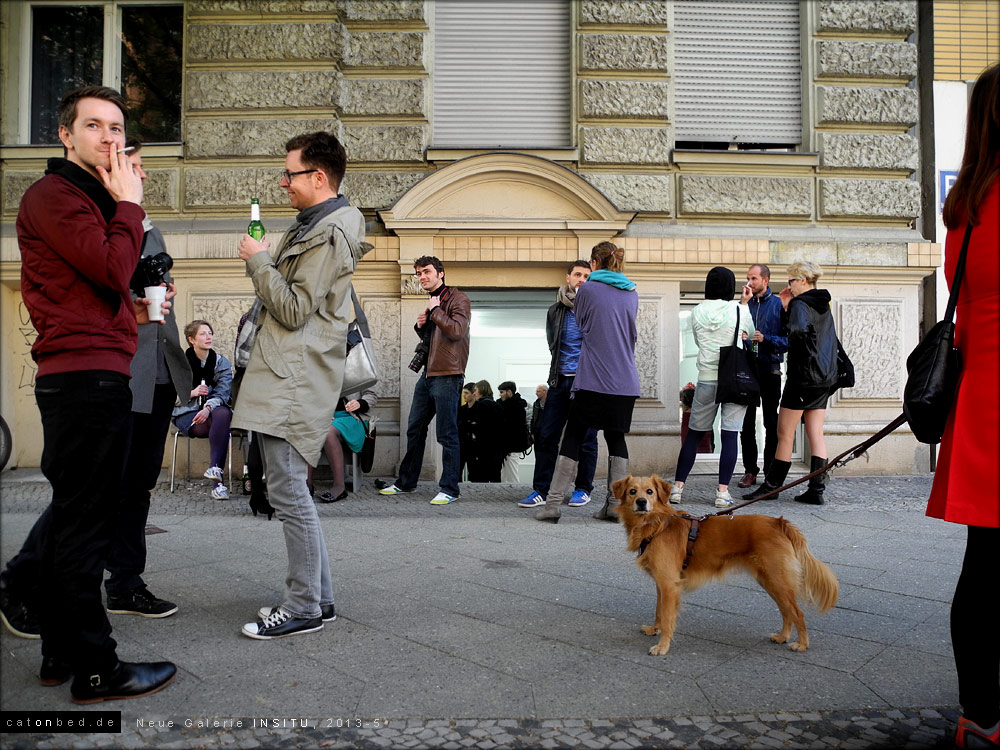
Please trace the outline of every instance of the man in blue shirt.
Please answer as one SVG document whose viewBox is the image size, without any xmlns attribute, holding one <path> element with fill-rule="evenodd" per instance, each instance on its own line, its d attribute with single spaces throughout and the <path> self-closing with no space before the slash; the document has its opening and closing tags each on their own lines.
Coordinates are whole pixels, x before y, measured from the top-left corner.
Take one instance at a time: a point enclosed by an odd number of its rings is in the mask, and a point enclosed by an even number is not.
<svg viewBox="0 0 1000 750">
<path fill-rule="evenodd" d="M 766 473 L 774 456 L 778 440 L 777 427 L 777 417 L 781 391 L 781 365 L 784 353 L 788 349 L 787 337 L 781 335 L 781 320 L 782 306 L 780 298 L 769 290 L 770 270 L 765 264 L 754 264 L 747 270 L 746 279 L 754 294 L 748 303 L 756 331 L 752 337 L 744 336 L 748 346 L 756 354 L 761 391 L 761 410 L 765 434 L 763 464 L 763 472 Z M 752 404 L 747 408 L 741 433 L 741 445 L 745 473 L 737 485 L 742 488 L 748 488 L 754 485 L 761 468 L 758 464 L 758 449 L 756 441 L 756 406 Z"/>
<path fill-rule="evenodd" d="M 542 413 L 535 451 L 536 460 L 533 478 L 533 491 L 518 503 L 519 507 L 530 508 L 545 504 L 559 448 L 560 440 L 569 414 L 570 398 L 582 346 L 582 334 L 577 324 L 573 308 L 576 291 L 589 277 L 591 270 L 589 262 L 577 260 L 567 269 L 566 282 L 557 292 L 557 301 L 547 311 L 546 334 L 551 355 L 548 393 Z M 580 507 L 590 502 L 597 461 L 597 431 L 590 428 L 583 443 L 575 484 L 575 490 L 568 504 L 573 507 Z"/>
</svg>

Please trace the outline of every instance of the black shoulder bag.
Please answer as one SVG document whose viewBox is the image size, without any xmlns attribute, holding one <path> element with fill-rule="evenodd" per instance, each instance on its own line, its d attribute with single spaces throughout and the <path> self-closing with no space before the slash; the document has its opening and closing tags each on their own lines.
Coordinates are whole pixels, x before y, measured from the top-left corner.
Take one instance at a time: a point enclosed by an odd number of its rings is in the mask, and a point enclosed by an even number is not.
<svg viewBox="0 0 1000 750">
<path fill-rule="evenodd" d="M 760 388 L 755 357 L 746 349 L 738 345 L 740 328 L 740 306 L 737 306 L 736 327 L 732 346 L 720 347 L 719 371 L 715 403 L 731 403 L 743 405 L 758 405 L 760 398 Z"/>
<path fill-rule="evenodd" d="M 942 438 L 948 417 L 953 405 L 962 368 L 960 352 L 954 346 L 954 318 L 969 244 L 973 228 L 971 221 L 966 230 L 944 318 L 935 325 L 908 356 L 906 364 L 908 374 L 903 397 L 903 411 L 913 433 L 919 442 L 936 445 Z"/>
</svg>

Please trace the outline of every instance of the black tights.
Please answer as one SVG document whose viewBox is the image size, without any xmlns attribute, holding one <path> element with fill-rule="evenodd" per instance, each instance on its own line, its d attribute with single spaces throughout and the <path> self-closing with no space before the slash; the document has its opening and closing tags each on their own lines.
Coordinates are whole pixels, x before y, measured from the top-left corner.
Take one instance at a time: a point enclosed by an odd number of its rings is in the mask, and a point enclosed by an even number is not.
<svg viewBox="0 0 1000 750">
<path fill-rule="evenodd" d="M 998 619 L 995 608 L 998 590 L 998 572 L 1000 568 L 1000 528 L 990 528 L 969 526 L 966 552 L 951 608 L 951 633 L 959 687 L 959 700 L 966 718 L 985 728 L 992 727 L 1000 718 L 1000 641 L 997 637 Z"/>
<path fill-rule="evenodd" d="M 579 460 L 580 451 L 590 427 L 574 416 L 572 408 L 560 447 L 560 454 L 575 461 Z M 628 459 L 628 452 L 624 431 L 603 430 L 603 432 L 609 455 Z"/>
</svg>

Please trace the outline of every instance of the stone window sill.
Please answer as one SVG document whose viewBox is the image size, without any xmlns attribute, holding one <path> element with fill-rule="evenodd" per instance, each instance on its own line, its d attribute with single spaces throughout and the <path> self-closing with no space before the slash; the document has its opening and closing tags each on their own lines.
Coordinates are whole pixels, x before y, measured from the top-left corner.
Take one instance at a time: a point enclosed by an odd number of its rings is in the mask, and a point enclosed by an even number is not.
<svg viewBox="0 0 1000 750">
<path fill-rule="evenodd" d="M 671 161 L 683 171 L 687 168 L 698 170 L 708 166 L 737 166 L 758 167 L 762 166 L 775 167 L 818 167 L 820 163 L 819 153 L 809 152 L 785 152 L 710 150 L 677 150 L 672 150 Z"/>
<path fill-rule="evenodd" d="M 0 147 L 0 158 L 6 162 L 36 160 L 63 156 L 63 147 L 59 145 L 27 145 L 5 144 Z M 175 157 L 182 158 L 184 154 L 184 143 L 168 143 L 166 144 L 152 144 L 143 146 L 141 153 L 145 158 L 166 157 Z"/>
</svg>

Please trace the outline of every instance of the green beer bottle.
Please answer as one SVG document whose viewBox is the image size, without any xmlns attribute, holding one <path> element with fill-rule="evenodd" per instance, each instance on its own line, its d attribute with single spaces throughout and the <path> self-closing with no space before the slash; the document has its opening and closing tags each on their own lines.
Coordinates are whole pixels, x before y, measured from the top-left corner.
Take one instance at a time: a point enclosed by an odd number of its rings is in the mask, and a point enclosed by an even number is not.
<svg viewBox="0 0 1000 750">
<path fill-rule="evenodd" d="M 265 234 L 266 230 L 260 219 L 260 211 L 259 200 L 256 198 L 251 198 L 251 220 L 248 226 L 247 233 L 257 241 L 261 241 Z"/>
</svg>

